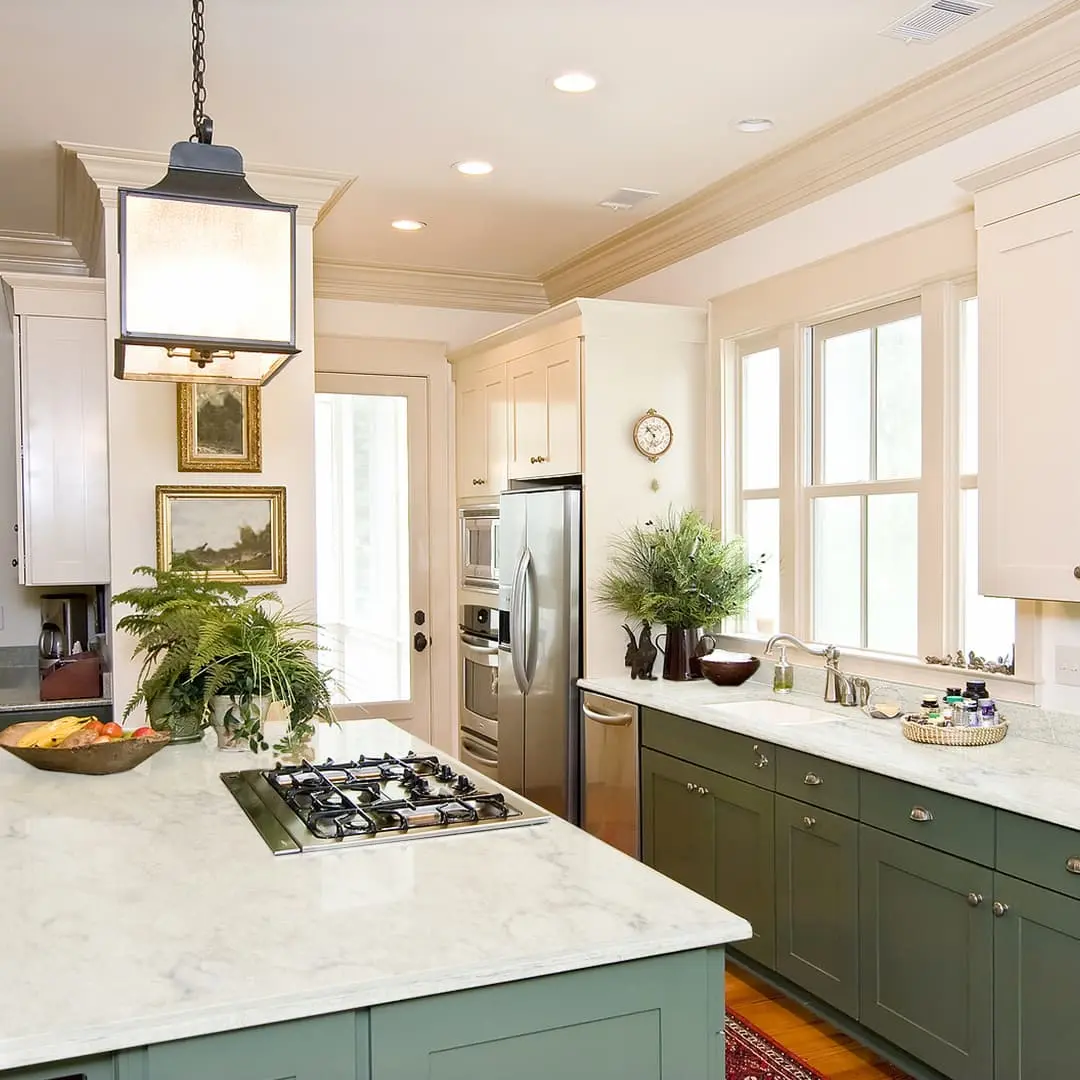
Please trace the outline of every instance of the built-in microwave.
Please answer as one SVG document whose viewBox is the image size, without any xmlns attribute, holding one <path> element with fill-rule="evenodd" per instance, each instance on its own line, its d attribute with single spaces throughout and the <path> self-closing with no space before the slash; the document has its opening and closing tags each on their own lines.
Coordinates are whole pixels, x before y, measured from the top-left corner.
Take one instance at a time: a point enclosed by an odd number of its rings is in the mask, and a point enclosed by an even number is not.
<svg viewBox="0 0 1080 1080">
<path fill-rule="evenodd" d="M 460 534 L 461 586 L 496 591 L 499 585 L 498 562 L 498 540 L 499 508 L 495 506 L 462 508 L 459 512 L 461 525 Z"/>
</svg>

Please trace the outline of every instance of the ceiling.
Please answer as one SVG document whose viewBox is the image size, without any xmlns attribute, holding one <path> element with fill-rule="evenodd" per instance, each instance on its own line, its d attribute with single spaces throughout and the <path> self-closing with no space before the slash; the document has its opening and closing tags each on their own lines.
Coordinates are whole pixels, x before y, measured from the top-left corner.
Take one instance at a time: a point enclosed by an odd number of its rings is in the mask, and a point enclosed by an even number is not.
<svg viewBox="0 0 1080 1080">
<path fill-rule="evenodd" d="M 206 0 L 207 112 L 214 118 L 216 141 L 237 146 L 248 161 L 350 173 L 359 178 L 316 231 L 316 252 L 322 259 L 535 277 L 599 241 L 1030 18 L 1057 5 L 1053 0 L 998 0 L 993 10 L 934 43 L 906 45 L 877 32 L 915 6 L 914 0 L 774 0 L 767 4 L 728 0 L 258 0 Z M 0 231 L 56 232 L 56 141 L 161 151 L 190 132 L 190 6 L 184 0 L 5 0 L 0 5 L 0 39 L 7 45 L 0 80 L 5 106 L 0 123 Z M 614 213 L 595 204 L 624 185 L 662 193 L 634 211 Z M 600 83 L 590 95 L 561 94 L 550 86 L 551 77 L 568 70 L 588 70 Z M 496 166 L 490 177 L 464 177 L 449 166 L 465 158 L 486 158 Z M 767 134 L 739 134 L 732 124 L 747 116 L 771 116 L 777 126 Z M 420 233 L 397 233 L 388 223 L 404 216 L 429 223 Z"/>
</svg>

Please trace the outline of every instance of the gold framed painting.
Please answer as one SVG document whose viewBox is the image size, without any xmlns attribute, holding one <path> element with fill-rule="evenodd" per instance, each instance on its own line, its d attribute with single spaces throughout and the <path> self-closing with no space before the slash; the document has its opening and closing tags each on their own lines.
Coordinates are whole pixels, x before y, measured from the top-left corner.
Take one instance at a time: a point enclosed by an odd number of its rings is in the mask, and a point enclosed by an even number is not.
<svg viewBox="0 0 1080 1080">
<path fill-rule="evenodd" d="M 261 472 L 261 392 L 259 387 L 218 383 L 179 383 L 177 387 L 177 418 L 178 470 L 182 472 L 214 471 L 219 472 Z"/>
<path fill-rule="evenodd" d="M 230 581 L 256 585 L 283 584 L 286 580 L 286 494 L 283 486 L 185 486 L 157 486 L 157 564 L 162 570 L 183 568 L 205 572 L 211 580 Z"/>
</svg>

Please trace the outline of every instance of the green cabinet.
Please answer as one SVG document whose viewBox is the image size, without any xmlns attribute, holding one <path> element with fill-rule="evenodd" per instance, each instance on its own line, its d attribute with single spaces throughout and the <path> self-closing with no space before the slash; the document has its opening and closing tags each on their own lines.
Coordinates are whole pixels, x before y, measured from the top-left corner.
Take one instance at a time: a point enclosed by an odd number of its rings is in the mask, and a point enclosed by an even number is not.
<svg viewBox="0 0 1080 1080">
<path fill-rule="evenodd" d="M 10 1071 L 0 1070 L 1 1080 L 114 1080 L 114 1062 L 111 1056 L 106 1055 L 89 1059 L 68 1061 L 46 1066 L 38 1066 Z"/>
<path fill-rule="evenodd" d="M 116 1059 L 116 1080 L 369 1080 L 369 1013 L 365 1011 L 334 1014 L 162 1043 L 121 1052 Z"/>
<path fill-rule="evenodd" d="M 992 871 L 938 850 L 934 850 L 861 824 L 859 830 L 860 912 L 860 1022 L 953 1080 L 985 1080 L 993 1075 L 993 956 L 994 920 L 991 911 L 994 881 Z"/>
<path fill-rule="evenodd" d="M 535 1080 L 588 1076 L 590 1080 L 663 1080 L 680 1077 L 722 1080 L 724 1073 L 723 1048 L 724 1001 L 723 950 L 712 948 L 650 959 L 377 1007 L 371 1011 L 372 1080 L 473 1080 L 490 1077 Z"/>
<path fill-rule="evenodd" d="M 643 860 L 660 872 L 706 896 L 751 922 L 754 937 L 736 948 L 771 968 L 775 963 L 774 793 L 646 748 L 641 751 Z"/>
<path fill-rule="evenodd" d="M 858 823 L 808 804 L 777 795 L 775 816 L 776 888 L 776 968 L 781 974 L 853 1018 L 859 1017 L 858 969 L 859 965 Z"/>
<path fill-rule="evenodd" d="M 994 1080 L 1038 1080 L 1075 1075 L 1080 1061 L 1080 1029 L 1076 1016 L 1076 1004 L 1080 997 L 1080 901 L 998 873 L 994 879 L 994 1019 L 995 1053 Z"/>
</svg>

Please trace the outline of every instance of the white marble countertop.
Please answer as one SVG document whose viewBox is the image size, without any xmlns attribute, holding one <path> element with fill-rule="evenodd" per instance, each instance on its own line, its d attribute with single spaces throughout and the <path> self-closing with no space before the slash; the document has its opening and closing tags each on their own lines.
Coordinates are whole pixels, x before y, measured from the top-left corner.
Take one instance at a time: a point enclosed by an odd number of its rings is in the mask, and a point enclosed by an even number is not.
<svg viewBox="0 0 1080 1080">
<path fill-rule="evenodd" d="M 113 705 L 110 698 L 72 699 L 49 701 L 41 700 L 37 687 L 31 688 L 0 688 L 0 713 L 22 712 L 27 711 L 74 708 L 99 708 Z"/>
<path fill-rule="evenodd" d="M 219 779 L 219 773 L 257 765 L 249 753 L 222 753 L 207 743 L 168 747 L 130 773 L 97 777 L 39 772 L 8 754 L 0 754 L 0 899 L 5 934 L 0 956 L 0 1070 L 611 963 L 746 939 L 751 927 L 741 919 L 557 818 L 531 826 L 275 858 Z M 316 754 L 344 760 L 357 754 L 430 749 L 383 720 L 363 720 L 320 731 Z"/>
<path fill-rule="evenodd" d="M 769 684 L 753 680 L 740 687 L 724 688 L 705 681 L 678 683 L 667 681 L 644 682 L 623 677 L 581 679 L 582 688 L 815 755 L 1017 813 L 1080 830 L 1080 751 L 1024 738 L 1011 730 L 1000 744 L 973 749 L 915 744 L 903 738 L 898 721 L 874 720 L 859 709 L 827 704 L 806 694 L 774 695 Z M 818 718 L 836 717 L 824 722 L 790 722 L 775 710 L 730 708 L 739 702 L 774 701 L 813 710 Z M 791 714 L 790 721 L 813 718 Z"/>
</svg>

